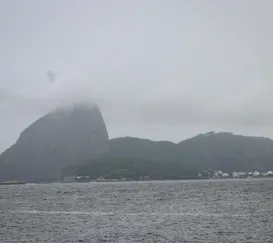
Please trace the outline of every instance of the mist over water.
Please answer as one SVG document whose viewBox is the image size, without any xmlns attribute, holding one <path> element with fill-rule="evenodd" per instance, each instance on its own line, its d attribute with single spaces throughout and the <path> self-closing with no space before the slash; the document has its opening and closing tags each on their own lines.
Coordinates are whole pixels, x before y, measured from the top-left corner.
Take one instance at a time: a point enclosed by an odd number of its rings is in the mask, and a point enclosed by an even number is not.
<svg viewBox="0 0 273 243">
<path fill-rule="evenodd" d="M 141 182 L 93 183 L 63 184 L 57 183 L 53 184 L 0 186 L 0 211 L 1 217 L 0 242 L 115 242 L 249 242 L 273 242 L 272 228 L 273 220 L 273 187 L 272 180 L 256 179 L 258 180 L 222 180 Z"/>
</svg>

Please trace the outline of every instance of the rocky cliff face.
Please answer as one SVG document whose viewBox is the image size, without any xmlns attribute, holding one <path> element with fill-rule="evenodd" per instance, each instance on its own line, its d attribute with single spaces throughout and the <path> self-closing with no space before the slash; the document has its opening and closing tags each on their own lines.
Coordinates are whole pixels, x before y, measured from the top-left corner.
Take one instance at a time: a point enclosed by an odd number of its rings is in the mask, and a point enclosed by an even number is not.
<svg viewBox="0 0 273 243">
<path fill-rule="evenodd" d="M 99 110 L 96 106 L 76 105 L 75 106 L 63 109 L 58 109 L 50 113 L 39 119 L 22 132 L 16 144 L 4 152 L 0 157 L 0 180 L 6 180 L 13 179 L 30 181 L 43 180 L 57 180 L 61 178 L 64 169 L 75 166 L 78 166 L 104 153 L 108 152 L 109 147 L 107 130 L 102 116 Z"/>
</svg>

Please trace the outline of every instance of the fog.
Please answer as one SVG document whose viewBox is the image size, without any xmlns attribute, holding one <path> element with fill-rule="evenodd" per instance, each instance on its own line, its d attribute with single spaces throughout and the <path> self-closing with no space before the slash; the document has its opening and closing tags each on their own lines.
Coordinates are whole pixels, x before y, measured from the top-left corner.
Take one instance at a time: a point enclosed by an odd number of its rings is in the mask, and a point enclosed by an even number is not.
<svg viewBox="0 0 273 243">
<path fill-rule="evenodd" d="M 178 141 L 197 134 L 213 130 L 234 132 L 239 134 L 273 137 L 273 95 L 273 71 L 271 67 L 273 60 L 273 38 L 272 17 L 273 1 L 269 0 L 209 0 L 205 1 L 179 0 L 142 0 L 134 1 L 118 0 L 114 1 L 84 0 L 46 0 L 42 1 L 30 0 L 1 0 L 0 5 L 0 115 L 0 152 L 15 142 L 21 131 L 36 119 L 57 107 L 80 102 L 89 102 L 98 104 L 106 122 L 110 137 L 133 136 L 162 140 Z"/>
</svg>

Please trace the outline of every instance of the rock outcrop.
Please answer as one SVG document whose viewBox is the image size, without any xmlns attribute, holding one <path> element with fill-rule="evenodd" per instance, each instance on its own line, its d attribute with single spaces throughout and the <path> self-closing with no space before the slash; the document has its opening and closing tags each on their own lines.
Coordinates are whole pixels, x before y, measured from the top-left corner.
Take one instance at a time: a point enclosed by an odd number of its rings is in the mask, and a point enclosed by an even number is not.
<svg viewBox="0 0 273 243">
<path fill-rule="evenodd" d="M 10 180 L 12 179 L 30 181 L 51 180 L 58 180 L 62 177 L 63 171 L 67 168 L 75 166 L 79 166 L 92 159 L 102 154 L 107 153 L 109 148 L 108 133 L 102 116 L 98 107 L 86 105 L 77 105 L 67 108 L 58 109 L 47 114 L 36 121 L 22 132 L 17 142 L 0 156 L 0 180 Z"/>
</svg>

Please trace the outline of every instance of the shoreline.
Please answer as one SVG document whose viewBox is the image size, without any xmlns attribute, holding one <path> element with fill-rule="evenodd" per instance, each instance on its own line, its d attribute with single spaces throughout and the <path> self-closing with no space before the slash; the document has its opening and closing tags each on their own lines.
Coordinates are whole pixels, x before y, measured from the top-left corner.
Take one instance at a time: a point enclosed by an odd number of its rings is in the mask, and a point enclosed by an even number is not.
<svg viewBox="0 0 273 243">
<path fill-rule="evenodd" d="M 176 179 L 156 180 L 126 180 L 128 181 L 122 180 L 104 180 L 106 181 L 101 180 L 95 181 L 96 180 L 90 181 L 86 181 L 80 182 L 74 181 L 66 182 L 62 181 L 44 182 L 33 182 L 7 183 L 0 182 L 0 186 L 11 185 L 31 185 L 44 184 L 42 185 L 49 184 L 81 184 L 90 183 L 88 184 L 96 183 L 100 183 L 98 184 L 105 183 L 128 183 L 132 182 L 137 183 L 149 183 L 160 182 L 158 183 L 167 182 L 192 182 L 207 181 L 211 182 L 232 181 L 242 181 L 263 180 L 268 180 L 273 179 L 273 177 L 260 177 L 256 178 L 233 178 L 215 179 L 203 178 L 197 179 L 199 178 L 191 179 Z"/>
</svg>

